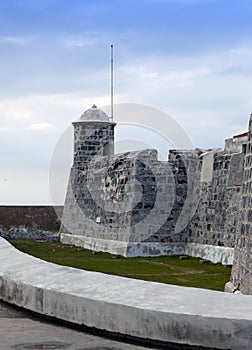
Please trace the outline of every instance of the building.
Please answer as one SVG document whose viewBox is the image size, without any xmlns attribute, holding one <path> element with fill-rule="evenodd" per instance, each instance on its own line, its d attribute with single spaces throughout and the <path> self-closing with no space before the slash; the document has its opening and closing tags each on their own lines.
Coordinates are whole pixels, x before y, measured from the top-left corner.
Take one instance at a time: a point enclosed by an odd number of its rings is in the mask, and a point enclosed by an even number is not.
<svg viewBox="0 0 252 350">
<path fill-rule="evenodd" d="M 73 122 L 74 130 L 74 159 L 70 174 L 61 227 L 61 242 L 70 243 L 90 249 L 128 257 L 186 254 L 233 266 L 231 280 L 226 289 L 232 292 L 239 290 L 245 294 L 252 294 L 252 207 L 251 184 L 252 174 L 251 117 L 248 132 L 226 140 L 224 149 L 200 150 L 170 150 L 167 162 L 159 161 L 156 150 L 150 149 L 114 155 L 114 129 L 116 124 L 109 121 L 109 117 L 95 106 L 83 113 L 79 120 Z"/>
</svg>

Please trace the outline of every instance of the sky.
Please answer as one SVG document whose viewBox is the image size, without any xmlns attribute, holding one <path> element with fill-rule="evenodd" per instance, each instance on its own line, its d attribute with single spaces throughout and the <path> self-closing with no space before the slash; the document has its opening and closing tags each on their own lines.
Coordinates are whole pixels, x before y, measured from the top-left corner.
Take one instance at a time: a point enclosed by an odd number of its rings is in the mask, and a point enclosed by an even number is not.
<svg viewBox="0 0 252 350">
<path fill-rule="evenodd" d="M 62 134 L 67 133 L 71 141 L 71 123 L 95 103 L 99 108 L 110 104 L 110 45 L 114 44 L 115 98 L 115 104 L 125 103 L 146 105 L 157 109 L 174 118 L 184 129 L 195 147 L 206 148 L 224 147 L 224 139 L 247 130 L 249 116 L 252 111 L 252 24 L 251 20 L 252 4 L 249 0 L 58 0 L 0 0 L 0 156 L 1 162 L 0 185 L 0 204 L 52 204 L 49 181 L 50 164 Z M 66 181 L 71 163 L 71 144 L 60 156 L 67 155 L 66 167 L 62 170 L 62 197 L 57 204 L 63 204 Z M 137 128 L 134 132 L 127 128 L 115 135 L 119 139 L 128 137 L 127 133 L 134 134 L 134 138 L 138 140 Z M 115 116 L 115 121 L 120 120 L 120 116 Z"/>
</svg>

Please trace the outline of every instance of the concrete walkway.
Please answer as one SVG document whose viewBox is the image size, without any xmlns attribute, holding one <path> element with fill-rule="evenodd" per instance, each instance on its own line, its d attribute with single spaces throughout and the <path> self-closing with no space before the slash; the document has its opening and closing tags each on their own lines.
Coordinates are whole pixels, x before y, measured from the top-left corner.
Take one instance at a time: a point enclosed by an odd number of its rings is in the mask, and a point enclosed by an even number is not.
<svg viewBox="0 0 252 350">
<path fill-rule="evenodd" d="M 188 288 L 130 279 L 91 272 L 51 264 L 27 255 L 16 250 L 6 241 L 0 238 L 0 295 L 2 299 L 36 312 L 77 324 L 144 339 L 148 338 L 154 341 L 171 342 L 183 345 L 188 344 L 194 347 L 201 346 L 208 348 L 243 350 L 252 350 L 252 297 L 192 288 Z"/>
</svg>

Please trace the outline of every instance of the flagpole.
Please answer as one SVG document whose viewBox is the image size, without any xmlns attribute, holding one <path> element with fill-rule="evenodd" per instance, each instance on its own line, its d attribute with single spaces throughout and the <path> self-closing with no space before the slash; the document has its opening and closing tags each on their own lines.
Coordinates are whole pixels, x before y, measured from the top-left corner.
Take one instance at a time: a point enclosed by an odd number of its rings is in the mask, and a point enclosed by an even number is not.
<svg viewBox="0 0 252 350">
<path fill-rule="evenodd" d="M 114 95 L 113 97 L 114 93 L 114 68 L 113 66 L 114 64 L 113 60 L 114 62 L 113 53 L 113 45 L 111 45 L 111 120 L 113 123 L 113 119 L 114 115 L 113 117 L 114 112 L 113 109 L 114 105 L 113 107 L 114 101 L 113 102 Z"/>
</svg>

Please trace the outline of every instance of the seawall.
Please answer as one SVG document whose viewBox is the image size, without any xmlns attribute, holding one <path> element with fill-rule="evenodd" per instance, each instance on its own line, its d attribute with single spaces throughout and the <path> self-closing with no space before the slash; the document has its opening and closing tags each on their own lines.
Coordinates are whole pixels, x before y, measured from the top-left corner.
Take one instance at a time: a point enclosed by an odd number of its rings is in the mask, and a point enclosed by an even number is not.
<svg viewBox="0 0 252 350">
<path fill-rule="evenodd" d="M 0 227 L 3 228 L 8 229 L 11 227 L 25 227 L 30 229 L 53 230 L 59 230 L 60 224 L 60 219 L 62 215 L 63 210 L 63 206 L 56 206 L 36 205 L 32 206 L 32 205 L 17 206 L 11 205 L 0 205 Z"/>
</svg>

